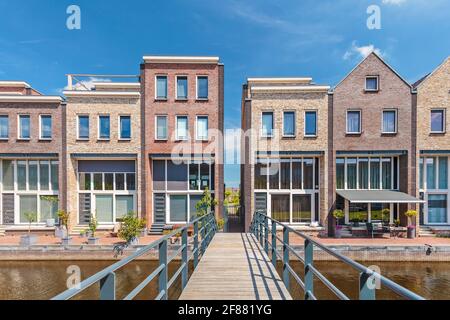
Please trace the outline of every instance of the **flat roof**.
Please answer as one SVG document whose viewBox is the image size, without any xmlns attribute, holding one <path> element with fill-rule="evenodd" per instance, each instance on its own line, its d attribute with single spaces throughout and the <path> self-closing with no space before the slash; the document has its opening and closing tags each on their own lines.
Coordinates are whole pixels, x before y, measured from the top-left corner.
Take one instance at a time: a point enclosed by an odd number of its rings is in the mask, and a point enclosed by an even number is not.
<svg viewBox="0 0 450 320">
<path fill-rule="evenodd" d="M 143 58 L 144 62 L 149 63 L 181 63 L 202 64 L 219 64 L 219 57 L 215 56 L 144 56 Z"/>
<path fill-rule="evenodd" d="M 383 190 L 337 190 L 336 193 L 344 198 L 348 200 L 352 203 L 423 203 L 426 202 L 415 197 L 405 193 L 397 191 Z"/>
<path fill-rule="evenodd" d="M 0 87 L 20 87 L 31 88 L 31 87 L 27 82 L 21 81 L 0 81 Z"/>
</svg>

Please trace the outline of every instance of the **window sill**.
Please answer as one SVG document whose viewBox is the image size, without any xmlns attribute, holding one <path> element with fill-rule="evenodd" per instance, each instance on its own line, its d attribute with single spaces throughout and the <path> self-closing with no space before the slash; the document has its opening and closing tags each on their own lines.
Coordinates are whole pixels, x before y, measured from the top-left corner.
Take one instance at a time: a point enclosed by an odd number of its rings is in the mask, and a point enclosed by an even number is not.
<svg viewBox="0 0 450 320">
<path fill-rule="evenodd" d="M 97 141 L 104 142 L 108 142 L 111 140 L 107 138 L 98 138 Z"/>
<path fill-rule="evenodd" d="M 296 137 L 296 135 L 283 135 L 282 138 L 285 139 L 295 139 Z"/>
<path fill-rule="evenodd" d="M 160 142 L 166 142 L 169 140 L 166 138 L 155 138 L 155 141 Z"/>
<path fill-rule="evenodd" d="M 304 135 L 304 138 L 308 138 L 313 139 L 317 138 L 317 135 Z"/>
<path fill-rule="evenodd" d="M 365 89 L 364 92 L 367 93 L 378 93 L 379 91 L 379 89 L 373 90 Z"/>
<path fill-rule="evenodd" d="M 24 141 L 24 142 L 32 140 L 29 138 L 18 138 L 17 141 Z"/>
<path fill-rule="evenodd" d="M 0 141 L 7 141 L 10 139 L 8 138 L 0 138 Z"/>
<path fill-rule="evenodd" d="M 175 102 L 184 102 L 188 101 L 188 98 L 177 98 L 176 97 Z"/>
<path fill-rule="evenodd" d="M 77 138 L 76 141 L 79 142 L 88 142 L 89 140 L 89 138 Z"/>
<path fill-rule="evenodd" d="M 208 102 L 209 100 L 209 98 L 197 98 L 196 101 L 199 102 Z"/>
<path fill-rule="evenodd" d="M 48 142 L 48 141 L 52 141 L 54 139 L 50 138 L 39 138 L 39 141 Z"/>
<path fill-rule="evenodd" d="M 363 134 L 361 132 L 355 133 L 351 133 L 347 132 L 346 135 L 347 136 L 360 136 Z"/>
<path fill-rule="evenodd" d="M 122 142 L 127 142 L 131 141 L 131 138 L 119 138 L 118 140 L 119 142 L 124 141 Z"/>
<path fill-rule="evenodd" d="M 187 138 L 181 139 L 182 138 L 178 138 L 174 141 L 177 142 L 185 142 L 189 140 Z"/>
<path fill-rule="evenodd" d="M 207 138 L 203 139 L 198 139 L 197 137 L 196 141 L 199 142 L 208 142 L 211 141 Z"/>
<path fill-rule="evenodd" d="M 445 135 L 446 133 L 446 131 L 439 132 L 435 131 L 437 132 L 431 132 L 428 134 L 433 135 Z"/>
<path fill-rule="evenodd" d="M 273 136 L 262 136 L 264 135 L 260 136 L 260 138 L 265 139 L 272 139 L 275 137 Z"/>
<path fill-rule="evenodd" d="M 381 135 L 384 136 L 393 136 L 397 135 L 397 132 L 382 132 Z"/>
<path fill-rule="evenodd" d="M 160 102 L 165 102 L 169 100 L 166 98 L 155 98 L 155 101 Z"/>
</svg>

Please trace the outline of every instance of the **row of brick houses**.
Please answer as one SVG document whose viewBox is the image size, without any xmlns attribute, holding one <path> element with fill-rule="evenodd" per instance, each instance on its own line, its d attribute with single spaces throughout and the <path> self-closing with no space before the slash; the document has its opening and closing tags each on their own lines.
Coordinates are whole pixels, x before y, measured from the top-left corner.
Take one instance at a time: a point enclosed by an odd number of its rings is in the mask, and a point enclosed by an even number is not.
<svg viewBox="0 0 450 320">
<path fill-rule="evenodd" d="M 220 216 L 224 191 L 223 160 L 223 137 L 216 132 L 223 132 L 224 96 L 224 67 L 216 57 L 145 56 L 141 65 L 141 72 L 134 80 L 125 82 L 122 77 L 112 76 L 102 81 L 95 81 L 98 77 L 85 75 L 69 75 L 64 97 L 43 95 L 25 82 L 0 81 L 0 228 L 7 232 L 25 230 L 28 226 L 26 212 L 37 212 L 37 223 L 32 224 L 35 230 L 51 230 L 47 221 L 55 218 L 58 208 L 70 213 L 73 234 L 85 229 L 92 216 L 96 217 L 101 229 L 111 229 L 121 217 L 132 211 L 146 219 L 153 232 L 160 233 L 165 225 L 184 224 L 196 215 L 196 205 L 205 189 L 209 188 L 219 202 L 215 213 Z M 83 76 L 92 81 L 77 81 Z"/>
<path fill-rule="evenodd" d="M 243 87 L 242 104 L 242 128 L 247 134 L 242 137 L 241 146 L 242 161 L 241 180 L 242 205 L 245 209 L 247 228 L 255 210 L 263 210 L 276 219 L 304 228 L 331 228 L 334 222 L 331 214 L 334 209 L 342 209 L 345 213 L 345 223 L 384 220 L 391 223 L 398 219 L 405 226 L 407 222 L 404 212 L 409 209 L 420 210 L 420 225 L 438 229 L 450 226 L 449 187 L 449 173 L 450 141 L 447 130 L 449 123 L 446 110 L 450 107 L 450 57 L 433 72 L 414 84 L 408 83 L 376 53 L 371 53 L 334 87 L 314 84 L 311 78 L 249 78 Z M 383 209 L 389 209 L 389 216 L 382 216 Z"/>
</svg>

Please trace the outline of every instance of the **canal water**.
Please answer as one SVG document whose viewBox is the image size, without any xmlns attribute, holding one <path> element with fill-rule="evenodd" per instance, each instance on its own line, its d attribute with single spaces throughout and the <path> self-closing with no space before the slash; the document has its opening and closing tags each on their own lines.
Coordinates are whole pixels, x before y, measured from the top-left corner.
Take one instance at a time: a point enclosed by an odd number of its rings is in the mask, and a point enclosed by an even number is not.
<svg viewBox="0 0 450 320">
<path fill-rule="evenodd" d="M 69 276 L 66 269 L 70 266 L 78 266 L 81 271 L 81 278 L 84 279 L 108 266 L 113 262 L 106 261 L 79 261 L 75 262 L 63 261 L 46 261 L 40 262 L 34 261 L 0 262 L 0 299 L 49 299 L 66 289 L 66 282 Z M 379 262 L 375 264 L 380 268 L 383 275 L 428 299 L 450 299 L 450 263 L 422 262 Z M 339 262 L 316 262 L 315 266 L 329 278 L 335 285 L 352 299 L 356 299 L 358 295 L 358 273 L 349 267 Z M 130 264 L 117 272 L 117 298 L 121 299 L 157 267 L 157 261 L 139 261 Z M 335 299 L 334 295 L 316 279 L 314 289 L 318 299 Z M 157 294 L 157 281 L 154 280 L 136 299 L 153 299 Z M 77 299 L 98 299 L 98 283 L 75 298 Z M 377 298 L 386 299 L 400 299 L 393 293 L 383 288 L 377 291 Z M 292 278 L 291 293 L 296 299 L 301 299 L 303 293 Z M 170 299 L 177 299 L 180 293 L 180 281 L 177 281 L 169 293 Z M 294 268 L 303 276 L 301 263 L 295 263 Z M 177 267 L 176 263 L 172 263 L 169 274 L 173 274 Z"/>
</svg>

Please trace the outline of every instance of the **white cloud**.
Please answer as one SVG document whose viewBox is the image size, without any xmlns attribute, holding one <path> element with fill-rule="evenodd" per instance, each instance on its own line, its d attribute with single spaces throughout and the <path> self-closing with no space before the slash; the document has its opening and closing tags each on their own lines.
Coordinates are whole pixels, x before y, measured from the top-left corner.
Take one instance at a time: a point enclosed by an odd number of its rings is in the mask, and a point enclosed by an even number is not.
<svg viewBox="0 0 450 320">
<path fill-rule="evenodd" d="M 386 55 L 380 50 L 382 49 L 377 48 L 372 44 L 367 45 L 363 46 L 358 46 L 356 41 L 353 41 L 350 49 L 346 51 L 342 58 L 345 60 L 347 60 L 351 59 L 356 56 L 360 57 L 365 58 L 370 54 L 374 52 L 383 57 Z"/>
<path fill-rule="evenodd" d="M 383 4 L 392 5 L 401 5 L 405 3 L 406 3 L 407 0 L 383 0 L 382 2 Z"/>
</svg>

